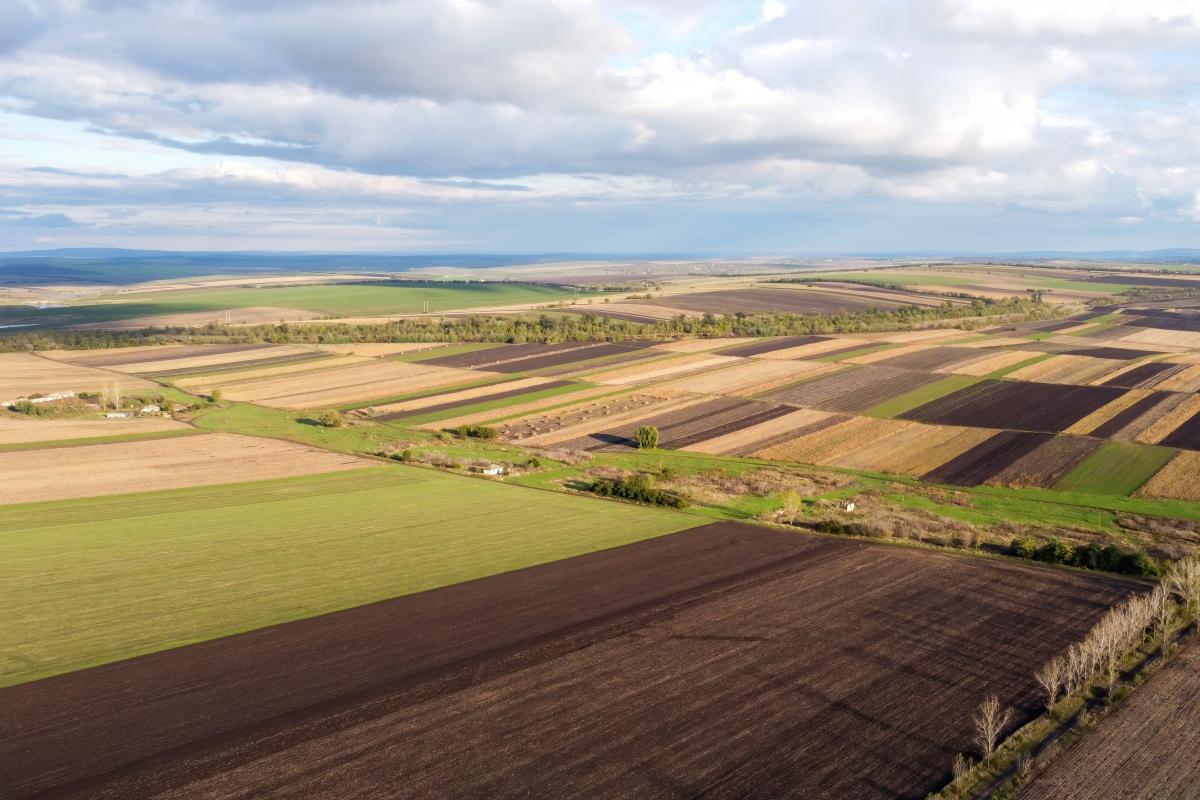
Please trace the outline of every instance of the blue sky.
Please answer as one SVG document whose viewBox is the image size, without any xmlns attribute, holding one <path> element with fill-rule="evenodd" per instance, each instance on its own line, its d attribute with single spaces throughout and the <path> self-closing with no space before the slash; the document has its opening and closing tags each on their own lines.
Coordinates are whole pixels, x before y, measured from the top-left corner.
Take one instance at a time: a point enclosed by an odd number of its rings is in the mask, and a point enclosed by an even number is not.
<svg viewBox="0 0 1200 800">
<path fill-rule="evenodd" d="M 1036 0 L 768 0 L 764 2 L 685 0 L 176 0 L 0 0 L 0 250 L 86 246 L 197 249 L 444 251 L 705 251 L 765 253 L 914 250 L 1150 249 L 1200 246 L 1200 10 L 1195 0 Z"/>
</svg>

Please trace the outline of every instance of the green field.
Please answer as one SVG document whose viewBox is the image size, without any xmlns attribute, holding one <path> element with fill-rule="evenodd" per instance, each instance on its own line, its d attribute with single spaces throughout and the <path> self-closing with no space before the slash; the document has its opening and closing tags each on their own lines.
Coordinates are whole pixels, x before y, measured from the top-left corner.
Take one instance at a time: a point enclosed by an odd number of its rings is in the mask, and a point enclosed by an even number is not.
<svg viewBox="0 0 1200 800">
<path fill-rule="evenodd" d="M 557 302 L 575 297 L 575 291 L 546 285 L 507 283 L 413 281 L 375 284 L 334 284 L 286 287 L 201 289 L 129 295 L 130 300 L 87 304 L 37 312 L 51 326 L 97 323 L 181 313 L 212 312 L 260 306 L 279 307 L 307 311 L 330 317 L 378 316 L 421 313 L 427 301 L 430 312 L 441 312 L 478 307 Z M 29 308 L 20 308 L 19 313 L 29 315 Z"/>
<path fill-rule="evenodd" d="M 979 382 L 981 378 L 970 376 L 951 375 L 884 402 L 864 412 L 866 416 L 882 418 L 892 418 L 946 395 Z"/>
<path fill-rule="evenodd" d="M 703 519 L 677 512 L 523 488 L 417 468 L 383 466 L 329 475 L 0 508 L 0 643 L 0 687 L 89 666 L 398 596 L 620 545 L 694 526 Z"/>
<path fill-rule="evenodd" d="M 1171 459 L 1177 451 L 1172 448 L 1114 441 L 1107 441 L 1056 483 L 1053 488 L 1058 491 L 1125 496 L 1131 494 L 1143 485 Z"/>
</svg>

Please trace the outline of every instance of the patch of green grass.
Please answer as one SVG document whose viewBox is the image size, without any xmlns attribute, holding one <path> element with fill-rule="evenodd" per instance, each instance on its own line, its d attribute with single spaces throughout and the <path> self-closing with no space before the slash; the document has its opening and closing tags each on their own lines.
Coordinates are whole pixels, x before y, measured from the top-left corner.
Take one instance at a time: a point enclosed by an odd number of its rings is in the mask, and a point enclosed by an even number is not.
<svg viewBox="0 0 1200 800">
<path fill-rule="evenodd" d="M 12 452 L 16 451 L 67 448 L 99 444 L 114 444 L 119 443 L 184 437 L 201 433 L 201 431 L 191 428 L 184 429 L 111 435 L 33 442 L 27 442 L 0 444 L 0 452 Z"/>
<path fill-rule="evenodd" d="M 503 345 L 496 343 L 462 343 L 389 356 L 383 360 L 415 363 L 441 357 L 501 347 Z"/>
<path fill-rule="evenodd" d="M 956 391 L 979 382 L 981 378 L 971 376 L 949 375 L 939 380 L 884 402 L 864 412 L 865 415 L 880 418 L 892 418 Z"/>
<path fill-rule="evenodd" d="M 999 379 L 1013 372 L 1051 358 L 1057 355 L 1052 353 L 1045 353 L 1018 362 L 993 371 L 984 376 L 985 379 Z"/>
<path fill-rule="evenodd" d="M 321 426 L 307 414 L 274 409 L 243 403 L 235 403 L 228 405 L 220 405 L 197 413 L 193 420 L 194 426 L 207 431 L 220 431 L 287 440 L 344 453 L 375 453 L 397 439 L 398 433 L 394 428 L 379 424 L 366 422 L 340 428 L 327 428 Z"/>
<path fill-rule="evenodd" d="M 1176 454 L 1177 450 L 1167 447 L 1112 441 L 1108 441 L 1087 457 L 1055 484 L 1053 488 L 1060 491 L 1110 495 L 1128 496 L 1142 486 Z"/>
<path fill-rule="evenodd" d="M 818 356 L 811 360 L 828 363 L 834 363 L 880 351 L 897 348 L 902 345 L 895 343 L 886 343 L 884 344 L 874 345 L 847 352 L 824 356 Z"/>
<path fill-rule="evenodd" d="M 417 468 L 384 466 L 320 476 L 0 508 L 0 643 L 0 687 L 78 669 L 604 549 L 692 527 L 702 519 L 668 510 L 532 490 Z"/>
</svg>

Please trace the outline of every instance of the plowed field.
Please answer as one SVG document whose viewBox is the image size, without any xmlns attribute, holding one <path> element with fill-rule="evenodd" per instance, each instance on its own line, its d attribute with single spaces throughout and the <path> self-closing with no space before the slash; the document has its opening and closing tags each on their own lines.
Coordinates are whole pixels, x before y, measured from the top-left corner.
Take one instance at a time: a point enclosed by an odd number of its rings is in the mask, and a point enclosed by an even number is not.
<svg viewBox="0 0 1200 800">
<path fill-rule="evenodd" d="M 940 379 L 941 375 L 875 366 L 864 366 L 849 369 L 826 377 L 822 377 L 771 393 L 763 398 L 776 402 L 805 407 L 813 407 L 826 410 L 852 412 L 865 410 L 894 397 Z"/>
<path fill-rule="evenodd" d="M 1123 394 L 1125 390 L 1116 388 L 986 380 L 899 415 L 903 418 L 927 423 L 1049 432 L 1061 431 Z"/>
<path fill-rule="evenodd" d="M 1008 431 L 1001 431 L 973 448 L 950 460 L 922 477 L 931 482 L 967 486 L 979 485 L 1028 456 L 1052 439 L 1049 434 Z"/>
</svg>

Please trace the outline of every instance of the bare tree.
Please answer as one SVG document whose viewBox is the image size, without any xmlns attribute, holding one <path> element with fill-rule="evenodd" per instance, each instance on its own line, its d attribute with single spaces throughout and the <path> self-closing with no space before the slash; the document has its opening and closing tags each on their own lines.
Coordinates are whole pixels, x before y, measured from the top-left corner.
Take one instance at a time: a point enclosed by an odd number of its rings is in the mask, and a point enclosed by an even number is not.
<svg viewBox="0 0 1200 800">
<path fill-rule="evenodd" d="M 1062 657 L 1055 656 L 1035 673 L 1035 678 L 1046 693 L 1046 708 L 1048 713 L 1052 711 L 1064 686 L 1068 671 L 1067 661 Z"/>
<path fill-rule="evenodd" d="M 1067 668 L 1066 691 L 1069 695 L 1081 692 L 1085 685 L 1088 677 L 1088 668 L 1087 657 L 1084 651 L 1084 646 L 1080 643 L 1075 643 L 1070 646 L 1067 653 Z"/>
<path fill-rule="evenodd" d="M 1171 566 L 1166 577 L 1166 583 L 1171 592 L 1178 596 L 1188 613 L 1196 613 L 1200 608 L 1200 560 L 1193 558 L 1185 558 L 1177 561 Z"/>
<path fill-rule="evenodd" d="M 1151 593 L 1149 598 L 1153 619 L 1154 630 L 1164 650 L 1168 648 L 1171 624 L 1173 620 L 1175 608 L 1170 593 L 1160 582 Z"/>
<path fill-rule="evenodd" d="M 995 751 L 997 743 L 1001 734 L 1012 718 L 1012 708 L 1002 708 L 997 695 L 989 695 L 981 704 L 974 719 L 976 734 L 976 742 L 979 746 L 985 758 L 990 759 Z"/>
</svg>

